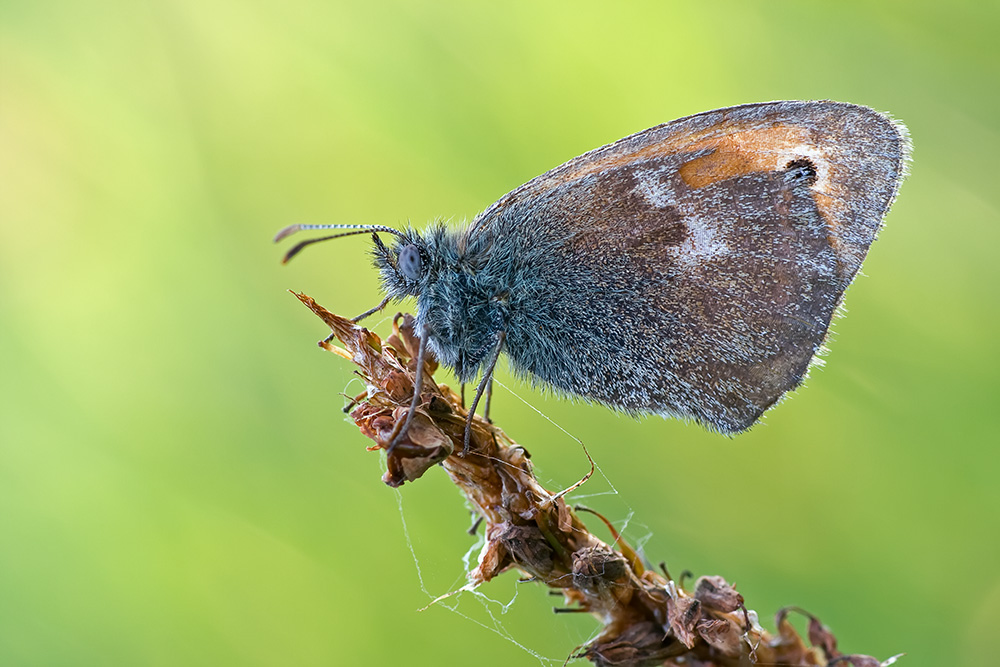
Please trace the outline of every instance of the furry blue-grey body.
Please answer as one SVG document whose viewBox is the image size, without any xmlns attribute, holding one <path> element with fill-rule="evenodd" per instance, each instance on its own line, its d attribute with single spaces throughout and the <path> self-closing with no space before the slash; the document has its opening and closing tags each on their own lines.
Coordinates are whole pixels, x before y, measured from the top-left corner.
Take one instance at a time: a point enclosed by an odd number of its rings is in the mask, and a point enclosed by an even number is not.
<svg viewBox="0 0 1000 667">
<path fill-rule="evenodd" d="M 417 296 L 419 324 L 437 358 L 467 383 L 485 370 L 503 333 L 503 349 L 514 371 L 562 391 L 633 413 L 649 412 L 691 418 L 724 433 L 747 429 L 768 408 L 799 383 L 824 340 L 833 314 L 872 242 L 902 178 L 908 147 L 903 128 L 872 110 L 847 104 L 786 102 L 740 107 L 701 114 L 651 129 L 576 158 L 512 191 L 462 229 L 435 225 L 422 232 L 407 230 L 393 248 L 376 248 L 383 284 L 390 297 Z M 419 248 L 422 267 L 417 279 L 402 276 L 393 260 L 408 244 Z M 772 152 L 747 152 L 748 136 L 785 142 Z M 739 141 L 731 142 L 727 127 L 740 129 Z M 691 136 L 690 147 L 672 145 Z"/>
<path fill-rule="evenodd" d="M 555 276 L 545 270 L 546 260 L 556 248 L 553 244 L 526 246 L 527 238 L 513 238 L 512 242 L 496 244 L 494 236 L 481 235 L 470 238 L 467 228 L 451 228 L 436 223 L 423 232 L 406 231 L 407 238 L 397 241 L 395 251 L 410 243 L 420 248 L 424 264 L 424 274 L 418 282 L 401 281 L 391 266 L 380 262 L 384 288 L 393 299 L 416 296 L 418 329 L 428 333 L 430 347 L 440 362 L 453 369 L 461 382 L 469 382 L 480 375 L 495 349 L 501 331 L 507 338 L 505 349 L 515 370 L 524 374 L 537 373 L 539 364 L 531 362 L 530 357 L 552 358 L 557 351 L 560 331 L 567 329 L 567 323 L 559 321 L 558 300 L 566 296 L 566 283 L 552 290 Z M 530 355 L 517 354 L 523 350 L 532 350 Z"/>
</svg>

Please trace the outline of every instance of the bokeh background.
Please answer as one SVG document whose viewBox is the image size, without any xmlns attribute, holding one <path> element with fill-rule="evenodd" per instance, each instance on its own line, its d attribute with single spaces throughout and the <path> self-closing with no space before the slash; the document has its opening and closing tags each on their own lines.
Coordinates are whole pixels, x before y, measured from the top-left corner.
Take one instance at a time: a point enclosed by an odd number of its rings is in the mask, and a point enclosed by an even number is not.
<svg viewBox="0 0 1000 667">
<path fill-rule="evenodd" d="M 316 247 L 284 267 L 270 236 L 289 222 L 405 223 L 470 218 L 507 190 L 586 150 L 673 118 L 721 106 L 786 98 L 845 100 L 888 111 L 909 124 L 915 144 L 912 172 L 849 298 L 825 367 L 750 434 L 730 440 L 675 421 L 626 419 L 597 407 L 546 398 L 502 374 L 493 413 L 512 436 L 531 447 L 540 477 L 554 488 L 572 484 L 588 467 L 577 444 L 519 400 L 519 395 L 588 444 L 604 474 L 582 490 L 585 501 L 621 524 L 652 561 L 733 580 L 768 627 L 777 608 L 797 603 L 824 619 L 846 650 L 884 657 L 905 651 L 907 666 L 995 665 L 1000 608 L 1000 502 L 998 428 L 1000 64 L 1000 11 L 996 2 L 371 2 L 161 1 L 34 2 L 6 0 L 0 11 L 0 665 L 557 665 L 597 628 L 589 617 L 550 613 L 559 600 L 509 574 L 486 587 L 422 611 L 432 597 L 461 586 L 472 539 L 463 502 L 439 470 L 397 493 L 380 484 L 380 458 L 342 415 L 343 394 L 361 390 L 348 363 L 315 347 L 325 327 L 284 290 L 301 289 L 344 315 L 363 311 L 380 299 L 364 236 Z"/>
</svg>

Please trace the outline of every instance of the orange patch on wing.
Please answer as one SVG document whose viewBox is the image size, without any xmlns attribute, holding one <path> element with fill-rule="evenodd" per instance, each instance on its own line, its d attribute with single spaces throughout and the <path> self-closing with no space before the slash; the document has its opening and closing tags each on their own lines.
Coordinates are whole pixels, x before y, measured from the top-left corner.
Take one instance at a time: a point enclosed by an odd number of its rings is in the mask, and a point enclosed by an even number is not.
<svg viewBox="0 0 1000 667">
<path fill-rule="evenodd" d="M 809 133 L 803 128 L 783 126 L 748 130 L 709 140 L 697 142 L 687 148 L 688 152 L 712 149 L 710 154 L 690 160 L 680 167 L 679 173 L 685 183 L 694 188 L 700 188 L 722 180 L 759 172 L 773 171 L 784 168 L 790 150 L 809 141 Z"/>
<path fill-rule="evenodd" d="M 837 165 L 831 162 L 830 148 L 817 142 L 807 128 L 784 125 L 775 125 L 767 128 L 750 128 L 723 136 L 694 141 L 684 148 L 686 152 L 710 150 L 709 154 L 691 159 L 679 168 L 679 174 L 686 184 L 696 189 L 724 180 L 754 173 L 784 170 L 791 160 L 806 158 L 815 162 L 820 178 L 811 188 L 817 208 L 827 226 L 831 245 L 839 249 L 839 228 L 841 220 L 848 212 L 844 202 L 847 196 L 837 178 Z"/>
<path fill-rule="evenodd" d="M 783 160 L 795 146 L 807 145 L 816 146 L 807 128 L 778 123 L 765 127 L 753 127 L 740 123 L 731 123 L 729 128 L 723 125 L 704 129 L 695 133 L 684 133 L 669 135 L 660 141 L 626 153 L 623 146 L 596 159 L 586 161 L 550 176 L 547 187 L 573 181 L 588 175 L 629 165 L 662 156 L 711 150 L 711 154 L 696 158 L 681 167 L 681 176 L 693 187 L 703 187 L 719 180 L 761 171 L 785 168 Z"/>
</svg>

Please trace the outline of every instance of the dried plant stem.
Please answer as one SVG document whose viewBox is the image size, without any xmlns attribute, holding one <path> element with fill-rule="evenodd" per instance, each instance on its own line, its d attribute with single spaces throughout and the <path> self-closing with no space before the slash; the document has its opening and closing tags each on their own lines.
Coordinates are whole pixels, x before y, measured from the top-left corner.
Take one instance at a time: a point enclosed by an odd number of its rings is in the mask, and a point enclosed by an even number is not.
<svg viewBox="0 0 1000 667">
<path fill-rule="evenodd" d="M 390 449 L 388 444 L 397 424 L 406 419 L 412 396 L 418 345 L 411 316 L 396 316 L 393 334 L 386 341 L 348 319 L 332 314 L 304 294 L 295 295 L 330 327 L 343 349 L 324 339 L 319 345 L 355 363 L 368 390 L 356 398 L 351 415 L 362 432 L 376 442 L 372 449 L 387 449 L 386 484 L 396 487 L 416 479 L 439 463 L 485 523 L 485 542 L 476 568 L 468 575 L 470 587 L 482 584 L 513 567 L 539 582 L 560 591 L 572 608 L 591 613 L 604 626 L 599 636 L 570 657 L 589 659 L 594 665 L 728 667 L 752 665 L 852 665 L 862 667 L 888 665 L 868 656 L 840 654 L 833 635 L 809 613 L 808 645 L 787 619 L 793 607 L 778 612 L 775 635 L 764 630 L 734 588 L 719 576 L 699 577 L 691 590 L 645 566 L 635 552 L 613 530 L 614 547 L 594 536 L 559 494 L 549 493 L 534 477 L 528 453 L 496 427 L 477 417 L 473 420 L 469 452 L 462 452 L 467 413 L 458 394 L 432 380 L 437 361 L 427 360 L 419 406 L 408 429 Z"/>
</svg>

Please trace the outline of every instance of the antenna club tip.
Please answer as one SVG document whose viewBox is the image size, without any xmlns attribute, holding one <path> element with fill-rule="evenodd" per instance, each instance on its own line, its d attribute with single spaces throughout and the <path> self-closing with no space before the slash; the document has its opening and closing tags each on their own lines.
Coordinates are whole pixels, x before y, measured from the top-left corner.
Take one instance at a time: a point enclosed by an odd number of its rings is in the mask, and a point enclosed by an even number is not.
<svg viewBox="0 0 1000 667">
<path fill-rule="evenodd" d="M 301 230 L 301 224 L 294 224 L 286 227 L 279 231 L 275 236 L 273 240 L 274 243 L 280 242 L 283 239 Z M 287 260 L 287 257 L 283 262 L 284 264 Z"/>
</svg>

